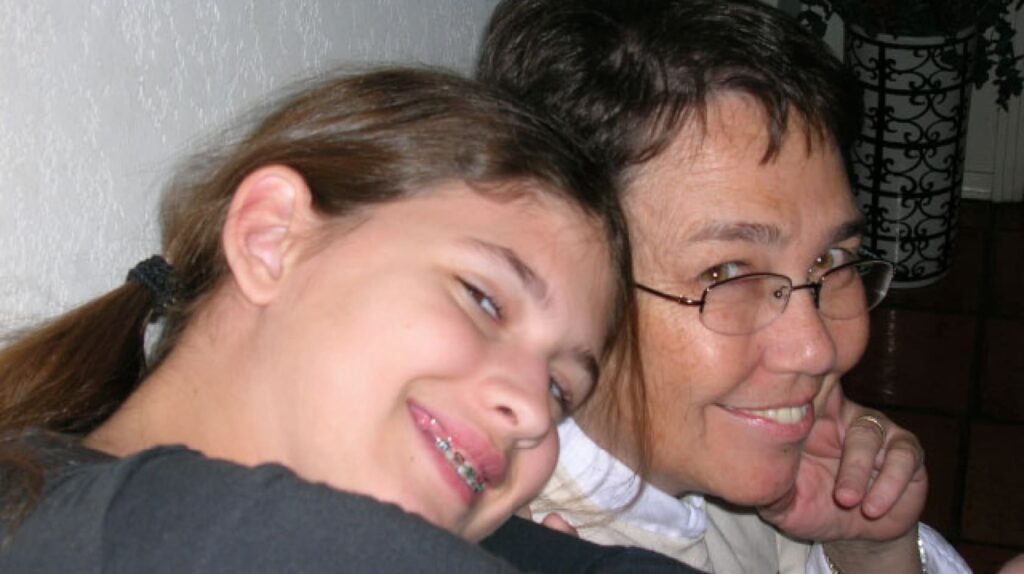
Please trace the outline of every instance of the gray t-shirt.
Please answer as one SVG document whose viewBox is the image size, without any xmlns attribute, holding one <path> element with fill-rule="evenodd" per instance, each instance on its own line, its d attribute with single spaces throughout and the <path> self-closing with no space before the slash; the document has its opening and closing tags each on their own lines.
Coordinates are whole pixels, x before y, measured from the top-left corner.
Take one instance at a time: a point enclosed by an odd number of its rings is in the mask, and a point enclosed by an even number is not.
<svg viewBox="0 0 1024 574">
<path fill-rule="evenodd" d="M 408 572 L 412 573 L 517 572 L 509 564 L 395 506 L 304 481 L 280 464 L 249 468 L 208 458 L 184 447 L 158 447 L 121 460 L 81 447 L 73 437 L 34 431 L 18 442 L 40 458 L 46 472 L 41 498 L 22 523 L 11 532 L 0 553 L 0 573 L 75 573 L 296 572 Z M 5 491 L 10 492 L 11 481 L 0 481 Z"/>
</svg>

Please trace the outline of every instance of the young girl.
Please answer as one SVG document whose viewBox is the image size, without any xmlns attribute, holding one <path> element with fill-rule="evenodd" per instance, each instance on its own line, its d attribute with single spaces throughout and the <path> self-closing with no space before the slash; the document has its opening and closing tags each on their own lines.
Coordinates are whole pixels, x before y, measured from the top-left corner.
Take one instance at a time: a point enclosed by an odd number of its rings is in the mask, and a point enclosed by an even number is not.
<svg viewBox="0 0 1024 574">
<path fill-rule="evenodd" d="M 242 140 L 188 168 L 169 190 L 163 214 L 163 252 L 132 269 L 124 285 L 22 337 L 0 353 L 0 415 L 5 545 L 0 551 L 2 571 L 307 571 L 332 570 L 422 571 L 501 570 L 504 564 L 426 522 L 472 542 L 484 537 L 536 494 L 552 472 L 557 455 L 556 423 L 589 397 L 610 342 L 630 304 L 630 264 L 622 217 L 592 166 L 544 124 L 468 81 L 435 72 L 391 70 L 322 81 L 287 99 Z M 158 321 L 162 335 L 147 358 L 143 350 L 147 325 Z"/>
</svg>

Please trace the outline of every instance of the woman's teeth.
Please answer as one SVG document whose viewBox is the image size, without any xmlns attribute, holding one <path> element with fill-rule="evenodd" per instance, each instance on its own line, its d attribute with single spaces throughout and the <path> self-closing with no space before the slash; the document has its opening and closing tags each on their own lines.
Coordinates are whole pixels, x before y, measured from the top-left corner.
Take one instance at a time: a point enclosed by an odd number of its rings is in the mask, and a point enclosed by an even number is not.
<svg viewBox="0 0 1024 574">
<path fill-rule="evenodd" d="M 808 407 L 807 405 L 796 407 L 788 407 L 758 410 L 752 409 L 740 409 L 745 412 L 756 417 L 767 419 L 783 424 L 794 424 L 803 420 L 806 415 Z"/>
<path fill-rule="evenodd" d="M 452 448 L 451 438 L 445 439 L 435 435 L 435 446 L 444 456 L 446 460 L 450 463 L 457 473 L 474 493 L 481 493 L 485 488 L 485 484 L 480 476 L 478 476 L 472 465 L 465 461 L 463 456 Z"/>
</svg>

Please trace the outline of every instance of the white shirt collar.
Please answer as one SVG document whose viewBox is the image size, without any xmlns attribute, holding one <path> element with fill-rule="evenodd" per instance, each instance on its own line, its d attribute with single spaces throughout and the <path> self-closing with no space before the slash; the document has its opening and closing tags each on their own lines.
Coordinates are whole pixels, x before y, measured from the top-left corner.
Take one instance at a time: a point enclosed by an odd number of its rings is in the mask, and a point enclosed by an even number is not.
<svg viewBox="0 0 1024 574">
<path fill-rule="evenodd" d="M 593 503 L 603 510 L 617 512 L 617 519 L 658 534 L 677 538 L 696 539 L 703 536 L 707 528 L 707 516 L 703 497 L 699 495 L 688 495 L 680 499 L 647 484 L 637 501 L 624 511 L 619 510 L 632 499 L 640 485 L 640 479 L 630 468 L 593 442 L 571 418 L 561 423 L 558 429 L 561 447 L 559 462 Z"/>
</svg>

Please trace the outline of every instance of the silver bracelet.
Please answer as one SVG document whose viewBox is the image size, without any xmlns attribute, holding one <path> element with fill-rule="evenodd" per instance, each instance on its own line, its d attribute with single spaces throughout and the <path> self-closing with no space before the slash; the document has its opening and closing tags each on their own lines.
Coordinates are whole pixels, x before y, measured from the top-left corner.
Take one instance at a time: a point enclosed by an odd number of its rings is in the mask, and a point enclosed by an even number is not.
<svg viewBox="0 0 1024 574">
<path fill-rule="evenodd" d="M 927 561 L 927 557 L 924 544 L 920 532 L 920 528 L 918 528 L 917 543 L 919 557 L 921 569 L 921 574 L 928 574 Z"/>
<path fill-rule="evenodd" d="M 921 574 L 928 574 L 927 561 L 927 556 L 924 544 L 920 534 L 920 529 L 918 529 L 917 541 L 918 555 L 920 563 L 920 570 Z M 834 564 L 823 547 L 822 552 L 827 566 L 831 574 L 842 574 L 841 570 Z"/>
</svg>

